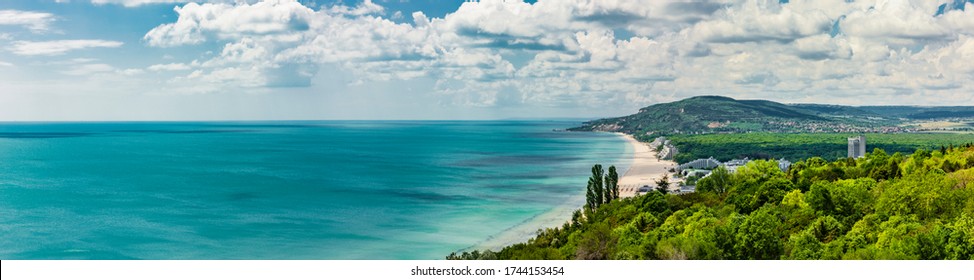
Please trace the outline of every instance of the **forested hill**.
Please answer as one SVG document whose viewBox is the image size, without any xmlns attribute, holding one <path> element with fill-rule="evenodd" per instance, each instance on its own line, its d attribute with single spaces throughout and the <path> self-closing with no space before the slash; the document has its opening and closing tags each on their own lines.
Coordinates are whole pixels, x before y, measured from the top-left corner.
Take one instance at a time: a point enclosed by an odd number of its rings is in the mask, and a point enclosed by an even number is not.
<svg viewBox="0 0 974 280">
<path fill-rule="evenodd" d="M 497 251 L 453 253 L 447 259 L 828 259 L 895 259 L 974 260 L 974 145 L 934 151 L 921 150 L 908 156 L 899 153 L 888 154 L 878 149 L 862 158 L 826 161 L 818 157 L 796 162 L 786 171 L 781 171 L 776 161 L 754 160 L 734 172 L 717 171 L 697 182 L 696 192 L 678 195 L 653 192 L 631 198 L 618 199 L 575 213 L 572 219 L 560 227 L 541 230 L 532 240 Z"/>
<path fill-rule="evenodd" d="M 731 98 L 718 96 L 699 96 L 670 103 L 657 104 L 640 109 L 638 113 L 629 116 L 592 121 L 574 130 L 618 131 L 633 134 L 642 134 L 646 132 L 665 134 L 720 131 L 757 130 L 763 129 L 765 124 L 772 122 L 787 122 L 791 121 L 812 122 L 824 122 L 828 120 L 810 111 L 796 108 L 784 104 L 762 100 L 736 100 Z"/>
<path fill-rule="evenodd" d="M 583 131 L 601 131 L 622 132 L 637 135 L 655 135 L 733 132 L 898 132 L 904 129 L 898 125 L 906 121 L 913 120 L 947 118 L 967 118 L 974 117 L 974 106 L 942 107 L 878 106 L 855 107 L 851 106 L 814 104 L 785 104 L 764 100 L 741 100 L 720 96 L 698 96 L 674 102 L 657 104 L 640 109 L 638 113 L 628 116 L 590 121 L 581 126 L 568 130 Z"/>
</svg>

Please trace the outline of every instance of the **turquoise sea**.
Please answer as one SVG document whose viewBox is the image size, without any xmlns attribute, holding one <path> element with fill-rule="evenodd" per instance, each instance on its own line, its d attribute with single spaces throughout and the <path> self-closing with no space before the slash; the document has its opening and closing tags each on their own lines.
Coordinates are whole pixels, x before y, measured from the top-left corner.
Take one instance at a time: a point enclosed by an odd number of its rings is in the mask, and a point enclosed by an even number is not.
<svg viewBox="0 0 974 280">
<path fill-rule="evenodd" d="M 621 174 L 631 158 L 631 150 L 621 137 L 611 134 L 554 131 L 579 124 L 566 121 L 297 121 L 287 122 L 16 123 L 0 123 L 0 259 L 441 259 L 453 251 L 467 248 L 582 196 L 591 164 L 619 165 Z"/>
</svg>

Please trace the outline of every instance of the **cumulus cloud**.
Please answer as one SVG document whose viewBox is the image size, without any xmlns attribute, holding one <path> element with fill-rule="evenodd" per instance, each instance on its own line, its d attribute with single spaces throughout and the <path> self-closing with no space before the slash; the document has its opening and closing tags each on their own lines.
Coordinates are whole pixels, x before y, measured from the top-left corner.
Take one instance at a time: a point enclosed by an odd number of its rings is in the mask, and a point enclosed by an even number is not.
<svg viewBox="0 0 974 280">
<path fill-rule="evenodd" d="M 157 64 L 149 66 L 147 69 L 151 71 L 173 71 L 190 70 L 191 68 L 190 66 L 182 63 L 171 63 L 167 64 Z"/>
<path fill-rule="evenodd" d="M 222 3 L 254 3 L 260 0 L 90 0 L 91 3 L 98 5 L 111 4 L 122 5 L 126 7 L 136 7 L 144 5 L 157 4 L 173 4 L 178 3 L 199 2 Z M 58 3 L 67 2 L 66 0 L 59 0 Z"/>
<path fill-rule="evenodd" d="M 700 41 L 726 43 L 773 40 L 784 41 L 790 41 L 804 37 L 823 33 L 829 30 L 831 22 L 827 14 L 821 11 L 793 11 L 788 4 L 782 4 L 776 0 L 751 0 L 731 7 L 721 11 L 712 19 L 697 23 L 691 31 Z"/>
<path fill-rule="evenodd" d="M 282 34 L 295 31 L 307 30 L 310 17 L 315 12 L 295 1 L 267 1 L 251 5 L 247 4 L 232 5 L 228 4 L 204 4 L 190 3 L 174 9 L 179 16 L 175 23 L 165 24 L 151 30 L 143 37 L 150 46 L 172 46 L 201 43 L 208 39 L 230 40 L 253 36 Z"/>
<path fill-rule="evenodd" d="M 798 39 L 793 43 L 798 56 L 804 59 L 820 60 L 823 59 L 847 59 L 851 57 L 852 53 L 851 46 L 842 38 L 836 39 L 826 34 L 819 34 Z"/>
<path fill-rule="evenodd" d="M 938 92 L 949 96 L 974 89 L 971 59 L 974 33 L 974 4 L 936 14 L 940 1 L 902 0 L 877 1 L 811 0 L 728 0 L 724 1 L 544 0 L 533 2 L 490 0 L 464 3 L 443 17 L 430 17 L 421 12 L 412 12 L 412 23 L 395 23 L 402 13 L 387 15 L 384 7 L 368 0 L 353 6 L 335 5 L 312 9 L 292 0 L 254 2 L 188 4 L 175 8 L 179 18 L 148 31 L 143 40 L 154 48 L 214 43 L 220 46 L 211 57 L 192 64 L 150 65 L 150 71 L 173 70 L 191 71 L 179 80 L 247 87 L 310 86 L 320 65 L 336 65 L 355 75 L 358 85 L 370 81 L 407 81 L 424 77 L 435 81 L 433 89 L 452 102 L 472 106 L 494 106 L 517 103 L 565 107 L 607 103 L 633 107 L 700 94 L 725 94 L 745 98 L 767 98 L 805 102 L 826 96 L 856 96 L 863 100 L 890 100 L 885 95 L 919 96 Z"/>
<path fill-rule="evenodd" d="M 55 40 L 53 41 L 14 41 L 8 49 L 15 54 L 28 56 L 41 55 L 60 55 L 73 50 L 77 50 L 89 48 L 105 47 L 110 48 L 123 46 L 123 42 L 102 40 Z"/>
<path fill-rule="evenodd" d="M 41 32 L 48 31 L 52 22 L 56 20 L 54 14 L 28 11 L 12 10 L 0 10 L 0 25 L 16 25 L 23 26 L 34 32 Z"/>
<path fill-rule="evenodd" d="M 332 13 L 339 14 L 344 14 L 358 16 L 366 15 L 371 14 L 381 14 L 385 12 L 385 8 L 379 5 L 374 3 L 370 0 L 364 0 L 363 2 L 353 8 L 346 6 L 342 5 L 332 6 L 330 10 Z"/>
<path fill-rule="evenodd" d="M 189 2 L 189 0 L 91 0 L 91 3 L 96 4 L 118 4 L 123 5 L 129 7 L 133 7 L 148 4 L 178 3 L 182 3 Z"/>
</svg>

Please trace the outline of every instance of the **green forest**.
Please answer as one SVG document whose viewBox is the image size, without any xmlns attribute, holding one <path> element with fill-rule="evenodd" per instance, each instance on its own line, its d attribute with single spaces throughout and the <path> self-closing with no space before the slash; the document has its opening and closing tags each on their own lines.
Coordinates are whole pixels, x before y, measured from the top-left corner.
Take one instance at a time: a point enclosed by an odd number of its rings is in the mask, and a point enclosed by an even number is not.
<svg viewBox="0 0 974 280">
<path fill-rule="evenodd" d="M 786 171 L 781 171 L 775 161 L 756 160 L 732 173 L 721 170 L 699 181 L 695 193 L 678 195 L 653 192 L 632 198 L 614 199 L 579 211 L 561 227 L 540 230 L 534 239 L 496 251 L 452 253 L 447 259 L 808 259 L 953 259 L 974 260 L 974 146 L 964 145 L 940 150 L 917 150 L 911 155 L 875 150 L 864 158 L 829 161 L 815 156 L 795 163 Z"/>
<path fill-rule="evenodd" d="M 828 160 L 836 160 L 847 156 L 847 138 L 857 135 L 850 133 L 743 133 L 735 134 L 671 135 L 666 137 L 681 151 L 673 158 L 677 163 L 684 163 L 699 158 L 713 157 L 719 161 L 748 157 L 754 159 L 777 159 L 784 158 L 790 161 L 795 161 L 818 157 Z M 891 153 L 899 152 L 910 153 L 918 149 L 938 149 L 971 143 L 974 139 L 974 134 L 933 134 L 909 133 L 887 134 L 871 133 L 866 135 L 868 149 L 879 148 Z M 653 137 L 643 136 L 643 141 L 651 141 Z"/>
</svg>

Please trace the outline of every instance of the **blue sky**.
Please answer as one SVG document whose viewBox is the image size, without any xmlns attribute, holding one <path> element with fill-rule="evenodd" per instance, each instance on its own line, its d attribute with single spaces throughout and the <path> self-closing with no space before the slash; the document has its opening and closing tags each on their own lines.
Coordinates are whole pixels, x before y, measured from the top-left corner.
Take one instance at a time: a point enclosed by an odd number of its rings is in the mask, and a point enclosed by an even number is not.
<svg viewBox="0 0 974 280">
<path fill-rule="evenodd" d="M 0 121 L 89 120 L 368 119 L 485 119 L 619 116 L 631 113 L 644 106 L 705 94 L 800 103 L 824 103 L 858 105 L 974 105 L 974 0 L 785 1 L 769 0 L 659 1 L 604 0 L 514 1 L 488 0 L 478 2 L 421 0 L 356 1 L 236 0 L 191 1 L 169 0 L 44 0 L 0 2 Z"/>
</svg>

